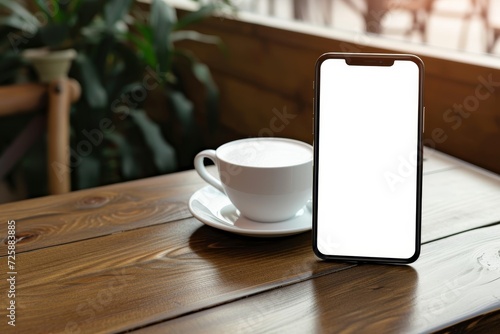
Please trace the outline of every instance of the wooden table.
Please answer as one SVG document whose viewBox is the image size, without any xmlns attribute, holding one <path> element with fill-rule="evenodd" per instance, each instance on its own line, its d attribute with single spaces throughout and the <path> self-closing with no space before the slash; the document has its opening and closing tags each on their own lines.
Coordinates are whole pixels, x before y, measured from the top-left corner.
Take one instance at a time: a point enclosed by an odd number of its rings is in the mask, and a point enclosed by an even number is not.
<svg viewBox="0 0 500 334">
<path fill-rule="evenodd" d="M 283 332 L 287 333 L 336 332 L 412 332 L 473 330 L 491 332 L 500 328 L 500 179 L 441 154 L 427 151 L 424 180 L 422 254 L 412 266 L 362 265 L 319 261 L 312 253 L 310 232 L 283 238 L 263 239 L 238 236 L 203 225 L 189 213 L 187 202 L 192 193 L 204 185 L 203 181 L 191 171 L 59 195 L 0 205 L 1 266 L 0 333 L 87 333 L 135 331 L 141 333 L 192 333 Z M 14 271 L 7 267 L 7 241 L 8 221 L 14 220 L 17 240 Z M 15 327 L 8 325 L 7 309 L 11 300 L 15 301 Z M 15 298 L 8 297 L 10 285 L 5 282 L 15 270 Z"/>
</svg>

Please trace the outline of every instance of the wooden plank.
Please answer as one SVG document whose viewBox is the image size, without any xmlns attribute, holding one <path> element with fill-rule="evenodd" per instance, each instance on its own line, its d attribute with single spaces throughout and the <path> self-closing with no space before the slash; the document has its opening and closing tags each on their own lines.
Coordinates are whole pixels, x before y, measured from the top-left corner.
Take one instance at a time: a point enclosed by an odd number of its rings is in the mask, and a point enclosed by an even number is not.
<svg viewBox="0 0 500 334">
<path fill-rule="evenodd" d="M 187 202 L 192 193 L 204 185 L 202 179 L 193 171 L 151 178 L 74 192 L 60 196 L 50 196 L 0 205 L 0 221 L 16 220 L 17 254 L 37 249 L 120 232 L 141 227 L 163 223 L 192 216 L 187 207 Z M 7 224 L 0 224 L 0 239 L 5 240 L 7 233 Z M 5 255 L 7 251 L 4 246 L 0 250 L 0 255 Z"/>
<path fill-rule="evenodd" d="M 70 150 L 70 122 L 71 100 L 71 91 L 68 77 L 63 77 L 52 81 L 48 84 L 47 93 L 48 97 L 47 126 L 47 133 L 48 189 L 50 194 L 61 194 L 71 192 Z"/>
<path fill-rule="evenodd" d="M 217 230 L 203 225 L 193 218 L 143 228 L 18 254 L 16 258 L 16 268 L 19 273 L 16 291 L 18 322 L 15 329 L 20 332 L 74 332 L 91 333 L 124 331 L 139 326 L 179 316 L 284 285 L 304 280 L 312 276 L 348 268 L 350 264 L 318 262 L 311 250 L 309 233 L 274 240 L 243 237 Z M 1 298 L 0 307 L 5 310 L 8 302 L 7 298 Z M 0 332 L 6 329 L 6 321 L 1 321 Z"/>
<path fill-rule="evenodd" d="M 240 127 L 236 118 L 242 113 L 248 117 L 260 117 L 260 112 L 244 106 L 257 104 L 255 95 L 245 94 L 248 89 L 238 90 L 248 84 L 266 92 L 266 98 L 273 94 L 277 95 L 276 99 L 286 98 L 297 105 L 288 108 L 302 109 L 312 97 L 311 83 L 314 73 L 313 68 L 316 58 L 321 54 L 328 51 L 373 52 L 411 52 L 412 45 L 399 43 L 400 49 L 386 48 L 388 40 L 360 34 L 341 36 L 334 32 L 330 33 L 302 25 L 255 19 L 253 23 L 250 17 L 243 21 L 213 18 L 196 26 L 199 31 L 221 37 L 229 51 L 227 58 L 215 47 L 193 43 L 181 44 L 194 52 L 215 71 L 240 81 L 244 85 L 229 85 L 221 89 L 222 105 L 226 105 L 225 100 L 235 96 L 241 96 L 238 107 L 224 114 L 222 121 L 246 136 L 256 129 Z M 500 96 L 500 79 L 498 63 L 485 58 L 467 54 L 467 60 L 453 52 L 444 52 L 427 46 L 420 54 L 426 65 L 424 98 L 427 110 L 425 137 L 429 145 L 500 174 L 500 156 L 497 149 L 500 145 L 498 125 Z M 464 116 L 446 111 L 456 104 L 467 104 L 465 112 L 472 115 Z M 297 138 L 304 138 L 311 132 L 307 128 L 296 130 L 303 131 Z M 459 128 L 454 128 L 457 118 L 463 121 Z M 441 141 L 440 130 L 445 131 L 446 139 Z"/>
<path fill-rule="evenodd" d="M 456 162 L 451 160 L 448 156 L 443 154 L 439 151 L 433 150 L 427 147 L 424 147 L 424 153 L 423 174 L 425 175 L 439 172 L 451 169 L 459 168 Z"/>
<path fill-rule="evenodd" d="M 222 123 L 226 126 L 234 129 L 243 134 L 242 136 L 259 137 L 284 137 L 297 139 L 305 142 L 312 143 L 312 100 L 310 104 L 302 105 L 295 100 L 291 100 L 281 95 L 275 93 L 271 93 L 267 90 L 258 86 L 250 85 L 245 82 L 233 78 L 220 73 L 216 73 L 216 78 L 220 88 L 222 91 L 231 92 L 221 102 L 221 117 Z M 249 95 L 255 98 L 248 99 Z M 242 103 L 245 99 L 247 103 Z"/>
<path fill-rule="evenodd" d="M 0 116 L 5 116 L 33 112 L 43 109 L 47 101 L 47 85 L 40 83 L 24 83 L 20 84 L 13 84 L 0 87 Z M 75 102 L 80 98 L 81 92 L 81 88 L 78 82 L 72 78 L 68 82 L 70 102 Z"/>
<path fill-rule="evenodd" d="M 0 106 L 0 116 L 4 116 L 32 112 L 40 109 L 44 106 L 46 99 L 46 92 L 47 90 L 46 85 L 31 83 L 30 84 L 8 85 L 0 88 Z"/>
<path fill-rule="evenodd" d="M 500 178 L 491 177 L 469 168 L 461 167 L 430 174 L 424 176 L 422 203 L 422 242 L 428 242 L 470 229 L 494 223 L 500 222 Z"/>
<path fill-rule="evenodd" d="M 324 50 L 350 52 L 401 52 L 419 54 L 429 65 L 426 72 L 444 77 L 448 77 L 453 81 L 469 82 L 471 75 L 490 73 L 492 69 L 499 70 L 500 65 L 495 58 L 488 55 L 484 55 L 458 52 L 415 43 L 410 43 L 376 35 L 345 31 L 285 20 L 271 18 L 260 15 L 249 15 L 244 14 L 231 18 L 210 18 L 198 24 L 195 29 L 212 29 L 219 36 L 228 30 L 239 34 L 254 35 L 261 39 L 269 40 L 271 44 L 284 44 L 296 49 L 326 52 Z M 461 71 L 456 70 L 456 63 L 461 63 Z"/>
<path fill-rule="evenodd" d="M 461 327 L 461 323 L 469 319 L 482 320 L 477 322 L 484 329 L 498 328 L 500 308 L 500 224 L 468 232 L 424 245 L 421 257 L 413 266 L 361 265 L 351 269 L 326 275 L 199 312 L 141 329 L 137 333 L 217 333 L 226 331 L 255 333 L 272 332 L 294 333 L 315 332 L 333 333 L 342 332 L 352 333 L 361 332 L 372 333 L 385 332 L 409 333 L 433 331 L 454 326 Z M 475 330 L 476 323 L 469 323 L 468 330 Z"/>
<path fill-rule="evenodd" d="M 347 268 L 346 264 L 319 262 L 312 254 L 309 233 L 274 240 L 245 238 L 206 227 L 194 219 L 176 220 L 187 214 L 186 201 L 192 192 L 203 184 L 193 170 L 185 173 L 148 179 L 72 193 L 64 196 L 48 197 L 0 206 L 3 218 L 11 214 L 24 215 L 17 227 L 22 230 L 24 225 L 34 229 L 41 225 L 43 229 L 17 256 L 16 267 L 23 275 L 17 286 L 19 293 L 19 308 L 26 322 L 21 330 L 30 331 L 42 328 L 46 331 L 81 330 L 85 332 L 114 331 L 124 330 L 177 317 L 209 307 L 261 292 Z M 440 186 L 462 194 L 467 192 L 452 188 L 453 182 L 462 183 L 486 193 L 496 186 L 488 176 L 476 175 L 463 167 L 429 174 L 452 183 Z M 454 200 L 446 205 L 436 204 L 435 217 L 453 215 L 457 208 Z M 491 223 L 488 216 L 480 216 L 483 224 Z M 458 172 L 447 179 L 441 176 L 452 172 Z M 433 223 L 440 224 L 439 219 L 428 219 Z M 46 300 L 51 300 L 51 308 L 46 307 Z M 469 225 L 459 224 L 463 229 L 470 229 Z M 138 278 L 148 276 L 146 282 Z M 45 319 L 59 319 L 52 323 Z"/>
<path fill-rule="evenodd" d="M 492 312 L 487 314 L 477 316 L 473 318 L 465 320 L 458 324 L 453 325 L 451 328 L 447 328 L 434 332 L 437 334 L 462 333 L 489 334 L 496 330 L 500 327 L 500 312 Z"/>
<path fill-rule="evenodd" d="M 425 84 L 426 124 L 426 130 L 424 136 L 426 145 L 436 147 L 445 152 L 468 161 L 482 161 L 482 166 L 491 170 L 495 170 L 495 166 L 500 166 L 500 151 L 494 148 L 500 147 L 500 137 L 497 123 L 500 98 L 500 89 L 495 94 L 491 94 L 484 88 L 479 89 L 481 94 L 485 94 L 484 98 L 479 99 L 477 93 L 477 87 L 481 84 L 482 76 L 478 75 L 478 77 L 472 78 L 469 84 L 451 82 L 449 78 L 435 77 L 428 77 Z M 500 75 L 496 74 L 493 78 L 500 83 Z"/>
<path fill-rule="evenodd" d="M 280 59 L 286 63 L 289 59 L 293 59 L 294 68 L 302 73 L 303 67 L 310 68 L 319 55 L 327 51 L 346 52 L 411 52 L 412 45 L 408 43 L 399 43 L 398 47 L 388 48 L 383 45 L 387 38 L 357 34 L 347 34 L 340 36 L 335 30 L 312 27 L 307 25 L 280 21 L 264 22 L 252 17 L 247 20 L 220 19 L 212 18 L 198 24 L 194 28 L 209 34 L 220 36 L 229 49 L 229 57 L 224 58 L 216 48 L 195 43 L 187 44 L 203 56 L 208 54 L 202 50 L 212 50 L 207 61 L 214 65 L 226 63 L 238 66 L 237 62 L 240 57 L 253 57 L 254 61 L 261 62 L 267 56 L 266 62 L 272 62 L 275 66 L 282 67 L 281 62 L 276 62 L 274 51 L 281 49 L 287 52 L 279 52 Z M 470 85 L 474 88 L 479 83 L 478 78 L 497 74 L 500 66 L 492 57 L 468 54 L 463 62 L 453 58 L 458 53 L 453 51 L 447 52 L 434 47 L 424 47 L 426 52 L 413 52 L 422 58 L 426 65 L 426 76 L 445 79 L 450 83 L 459 83 Z M 246 76 L 263 75 L 263 71 L 251 71 L 254 67 L 243 61 L 240 70 L 245 71 Z M 301 74 L 292 80 L 303 77 Z"/>
<path fill-rule="evenodd" d="M 423 172 L 424 176 L 423 197 L 422 242 L 427 242 L 467 230 L 487 225 L 491 223 L 500 222 L 500 176 L 435 150 L 425 147 L 424 152 L 424 161 Z"/>
<path fill-rule="evenodd" d="M 243 81 L 265 90 L 279 94 L 289 99 L 296 99 L 303 103 L 310 102 L 313 95 L 312 84 L 314 73 L 314 64 L 319 55 L 319 51 L 313 51 L 305 49 L 298 49 L 279 42 L 275 43 L 268 41 L 268 37 L 256 35 L 254 30 L 246 35 L 232 31 L 209 30 L 204 33 L 215 34 L 223 39 L 227 54 L 223 54 L 219 49 L 191 42 L 180 43 L 180 47 L 186 47 L 193 51 L 203 61 L 209 63 L 212 70 L 236 77 Z"/>
<path fill-rule="evenodd" d="M 193 170 L 183 173 L 158 177 L 70 193 L 62 197 L 47 197 L 0 205 L 0 217 L 1 221 L 16 220 L 19 241 L 17 249 L 18 253 L 59 244 L 115 233 L 141 227 L 163 223 L 191 216 L 187 208 L 187 202 L 192 193 L 205 184 Z M 437 153 L 427 153 L 429 160 L 424 163 L 424 170 L 427 163 L 431 164 L 431 169 L 439 173 L 424 176 L 423 210 L 423 225 L 422 240 L 426 242 L 450 234 L 500 221 L 500 197 L 499 180 L 462 167 L 447 171 L 450 165 L 458 164 Z M 7 231 L 6 224 L 0 224 L 0 238 L 4 239 Z M 6 248 L 1 248 L 0 255 L 6 255 Z"/>
</svg>

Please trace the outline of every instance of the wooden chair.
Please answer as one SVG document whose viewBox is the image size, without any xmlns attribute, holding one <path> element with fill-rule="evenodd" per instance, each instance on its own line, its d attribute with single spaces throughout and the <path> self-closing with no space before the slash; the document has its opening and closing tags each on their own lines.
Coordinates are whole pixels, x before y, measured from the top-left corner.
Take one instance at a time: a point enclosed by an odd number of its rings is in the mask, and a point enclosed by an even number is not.
<svg viewBox="0 0 500 334">
<path fill-rule="evenodd" d="M 22 157 L 27 150 L 38 138 L 43 131 L 44 124 L 47 123 L 48 171 L 48 187 L 50 195 L 64 193 L 71 191 L 69 149 L 69 133 L 70 129 L 69 116 L 71 103 L 75 102 L 79 99 L 81 91 L 80 85 L 75 79 L 61 78 L 47 84 L 37 83 L 30 83 L 6 86 L 0 87 L 0 117 L 17 114 L 33 112 L 47 107 L 46 115 L 36 115 L 28 125 L 3 153 L 0 159 L 0 178 L 4 177 L 18 160 Z"/>
</svg>

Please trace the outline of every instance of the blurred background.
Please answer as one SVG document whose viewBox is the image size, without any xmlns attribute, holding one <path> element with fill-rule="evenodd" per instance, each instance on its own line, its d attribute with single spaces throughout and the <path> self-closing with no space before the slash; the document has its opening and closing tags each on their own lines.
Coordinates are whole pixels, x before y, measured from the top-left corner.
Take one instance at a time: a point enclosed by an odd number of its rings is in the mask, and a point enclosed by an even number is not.
<svg viewBox="0 0 500 334">
<path fill-rule="evenodd" d="M 282 136 L 312 142 L 312 84 L 315 61 L 320 54 L 331 51 L 366 52 L 402 52 L 420 55 L 426 64 L 426 145 L 440 150 L 500 174 L 500 88 L 495 88 L 500 79 L 500 0 L 207 0 L 203 1 L 187 0 L 45 0 L 23 1 L 1 0 L 0 9 L 0 203 L 50 194 L 47 184 L 47 174 L 59 172 L 47 155 L 47 97 L 41 96 L 30 110 L 9 109 L 9 87 L 39 82 L 39 76 L 30 60 L 23 56 L 26 50 L 43 49 L 51 53 L 71 49 L 77 51 L 67 75 L 81 85 L 81 96 L 69 109 L 69 137 L 64 145 L 69 159 L 67 163 L 71 191 L 191 169 L 194 155 L 204 148 L 215 148 L 228 140 L 256 136 Z M 486 81 L 488 97 L 478 99 L 475 92 Z"/>
<path fill-rule="evenodd" d="M 422 43 L 430 46 L 466 52 L 479 53 L 500 54 L 500 43 L 496 43 L 500 36 L 500 0 L 494 0 L 254 0 L 240 0 L 235 2 L 240 10 L 274 17 L 286 20 L 292 20 L 329 28 L 362 33 L 368 32 L 377 34 L 384 37 L 417 43 Z"/>
</svg>

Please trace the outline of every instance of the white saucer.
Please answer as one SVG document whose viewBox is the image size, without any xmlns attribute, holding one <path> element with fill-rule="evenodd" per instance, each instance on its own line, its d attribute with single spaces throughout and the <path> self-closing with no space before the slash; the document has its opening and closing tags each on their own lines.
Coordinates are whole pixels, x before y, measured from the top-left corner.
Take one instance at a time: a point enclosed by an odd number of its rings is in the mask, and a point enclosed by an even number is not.
<svg viewBox="0 0 500 334">
<path fill-rule="evenodd" d="M 291 219 L 284 221 L 269 223 L 264 223 L 253 221 L 241 215 L 226 196 L 211 186 L 205 186 L 193 194 L 190 199 L 188 206 L 191 213 L 199 220 L 207 225 L 226 231 L 242 235 L 256 237 L 281 237 L 305 232 L 311 229 L 312 222 L 311 207 L 310 202 Z"/>
</svg>

